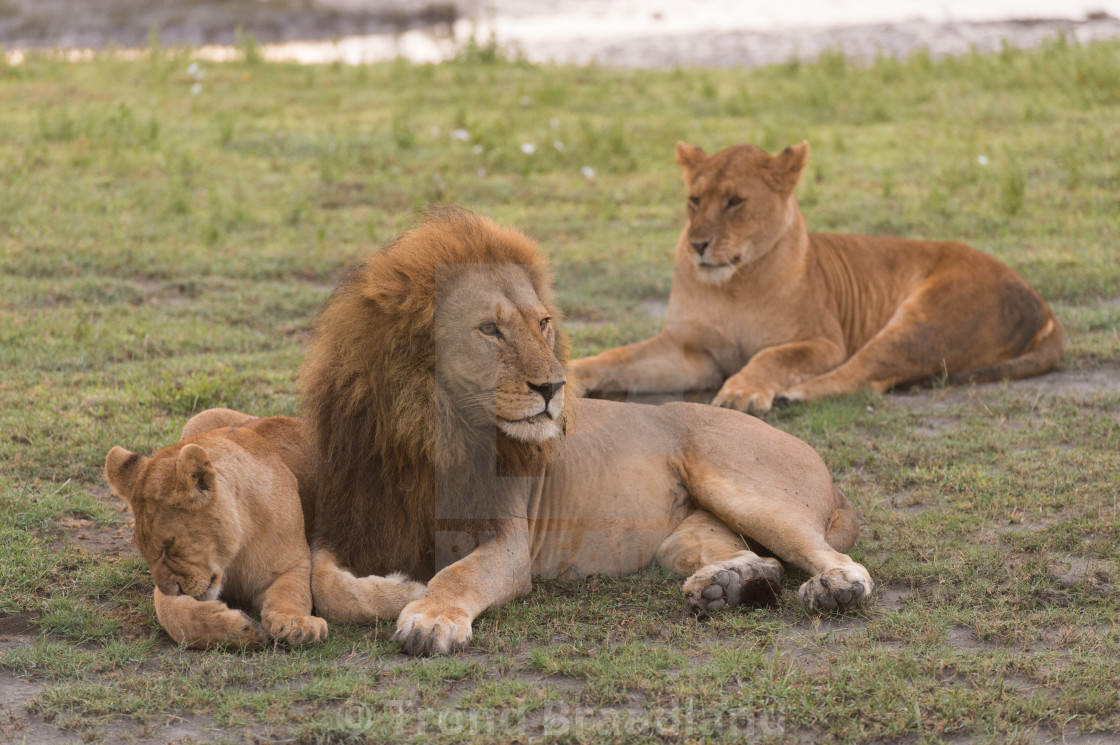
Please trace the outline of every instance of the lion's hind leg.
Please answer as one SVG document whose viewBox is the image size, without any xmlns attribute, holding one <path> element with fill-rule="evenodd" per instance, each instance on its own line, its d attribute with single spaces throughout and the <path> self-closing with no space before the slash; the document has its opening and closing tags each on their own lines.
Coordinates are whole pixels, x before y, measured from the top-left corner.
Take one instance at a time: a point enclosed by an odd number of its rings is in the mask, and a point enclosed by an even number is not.
<svg viewBox="0 0 1120 745">
<path fill-rule="evenodd" d="M 724 523 L 707 511 L 698 509 L 688 516 L 660 546 L 656 555 L 657 562 L 665 569 L 688 576 L 683 585 L 683 593 L 689 609 L 699 615 L 706 615 L 730 605 L 764 605 L 772 603 L 780 593 L 782 568 L 778 560 L 759 556 L 748 548 L 743 538 L 730 530 Z"/>
<path fill-rule="evenodd" d="M 799 598 L 810 610 L 823 611 L 843 610 L 868 598 L 874 586 L 867 569 L 836 548 L 849 548 L 859 531 L 854 512 L 831 483 L 815 497 L 808 479 L 794 488 L 802 496 L 792 498 L 790 491 L 777 485 L 749 484 L 714 472 L 692 483 L 694 498 L 736 534 L 748 537 L 776 555 L 780 559 L 808 573 L 811 577 L 799 588 Z"/>
</svg>

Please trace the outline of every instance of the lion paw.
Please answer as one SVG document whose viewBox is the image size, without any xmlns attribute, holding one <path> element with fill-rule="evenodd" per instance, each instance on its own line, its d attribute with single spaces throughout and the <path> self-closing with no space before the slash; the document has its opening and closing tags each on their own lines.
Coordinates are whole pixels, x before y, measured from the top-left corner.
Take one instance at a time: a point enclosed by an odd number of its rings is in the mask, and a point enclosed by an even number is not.
<svg viewBox="0 0 1120 745">
<path fill-rule="evenodd" d="M 188 622 L 181 625 L 170 619 L 165 628 L 173 639 L 189 648 L 202 649 L 217 647 L 238 648 L 248 650 L 254 650 L 262 648 L 268 640 L 268 635 L 260 625 L 242 611 L 231 609 L 224 603 L 219 601 L 203 601 L 193 605 Z"/>
<path fill-rule="evenodd" d="M 811 578 L 802 585 L 798 593 L 799 598 L 810 610 L 823 612 L 844 610 L 868 598 L 873 588 L 873 583 L 865 568 L 857 564 L 850 567 L 839 567 L 828 570 Z"/>
<path fill-rule="evenodd" d="M 734 377 L 727 380 L 712 401 L 712 405 L 728 408 L 732 408 L 749 414 L 764 414 L 772 408 L 775 392 L 770 390 L 758 390 L 738 382 Z"/>
<path fill-rule="evenodd" d="M 400 644 L 404 652 L 411 655 L 447 654 L 464 650 L 469 644 L 472 637 L 471 620 L 463 610 L 453 606 L 443 606 L 425 597 L 408 604 L 400 614 L 392 640 Z"/>
<path fill-rule="evenodd" d="M 309 615 L 289 615 L 278 613 L 274 613 L 262 618 L 263 627 L 273 639 L 293 646 L 310 642 L 320 642 L 326 640 L 328 633 L 328 625 L 324 619 Z"/>
<path fill-rule="evenodd" d="M 780 592 L 782 569 L 779 560 L 752 555 L 716 563 L 704 567 L 687 579 L 683 586 L 684 596 L 690 610 L 698 615 L 705 616 L 728 605 L 744 604 L 751 605 L 765 605 L 773 602 Z"/>
</svg>

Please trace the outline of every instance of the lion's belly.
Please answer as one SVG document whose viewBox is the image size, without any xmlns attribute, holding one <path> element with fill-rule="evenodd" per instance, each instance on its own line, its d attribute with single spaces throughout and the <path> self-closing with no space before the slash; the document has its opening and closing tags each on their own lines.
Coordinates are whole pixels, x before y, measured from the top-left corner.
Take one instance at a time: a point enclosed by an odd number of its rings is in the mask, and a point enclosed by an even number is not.
<svg viewBox="0 0 1120 745">
<path fill-rule="evenodd" d="M 688 497 L 678 472 L 679 448 L 671 426 L 659 408 L 605 401 L 580 400 L 578 416 L 562 452 L 545 484 L 540 499 L 530 506 L 530 528 L 533 534 L 533 574 L 546 577 L 579 578 L 595 574 L 617 576 L 635 571 L 651 563 L 660 544 L 676 527 L 688 512 Z"/>
</svg>

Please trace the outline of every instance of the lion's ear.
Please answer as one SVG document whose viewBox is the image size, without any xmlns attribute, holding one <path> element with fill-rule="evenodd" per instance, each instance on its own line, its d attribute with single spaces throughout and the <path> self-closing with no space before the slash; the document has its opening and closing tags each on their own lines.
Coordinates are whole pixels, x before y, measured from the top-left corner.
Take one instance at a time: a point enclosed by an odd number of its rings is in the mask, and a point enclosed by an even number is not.
<svg viewBox="0 0 1120 745">
<path fill-rule="evenodd" d="M 407 275 L 392 268 L 388 268 L 382 271 L 369 273 L 362 287 L 363 294 L 372 301 L 383 311 L 389 313 L 395 313 L 400 307 L 412 294 L 411 280 Z"/>
<path fill-rule="evenodd" d="M 105 477 L 112 490 L 132 508 L 132 496 L 135 482 L 143 466 L 149 459 L 118 446 L 111 449 L 107 455 L 104 470 Z"/>
<path fill-rule="evenodd" d="M 217 475 L 204 448 L 195 444 L 187 444 L 180 450 L 176 462 L 176 481 L 171 500 L 175 506 L 186 508 L 197 508 L 204 504 L 213 494 L 216 485 Z"/>
<path fill-rule="evenodd" d="M 807 141 L 803 140 L 799 144 L 787 147 L 778 155 L 772 158 L 764 178 L 771 187 L 776 191 L 783 194 L 791 193 L 796 186 L 803 170 L 807 163 L 810 148 Z"/>
<path fill-rule="evenodd" d="M 684 180 L 686 184 L 690 183 L 692 176 L 696 169 L 706 161 L 709 157 L 703 149 L 689 144 L 682 141 L 677 141 L 675 148 L 675 161 L 682 167 Z"/>
</svg>

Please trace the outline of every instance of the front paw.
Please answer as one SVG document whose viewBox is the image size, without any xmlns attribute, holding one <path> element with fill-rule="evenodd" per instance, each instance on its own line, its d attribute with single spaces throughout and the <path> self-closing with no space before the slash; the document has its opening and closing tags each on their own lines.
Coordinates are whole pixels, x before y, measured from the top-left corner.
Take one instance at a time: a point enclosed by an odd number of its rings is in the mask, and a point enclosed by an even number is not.
<svg viewBox="0 0 1120 745">
<path fill-rule="evenodd" d="M 262 648 L 269 638 L 264 629 L 244 612 L 230 608 L 220 601 L 204 601 L 191 604 L 191 611 L 187 623 L 178 623 L 173 618 L 163 625 L 171 637 L 188 648 L 199 649 L 208 649 L 216 647 L 254 650 Z"/>
<path fill-rule="evenodd" d="M 731 376 L 725 383 L 712 401 L 713 405 L 733 409 L 752 414 L 762 414 L 768 412 L 772 408 L 775 391 L 767 389 L 760 389 L 736 379 L 736 376 Z"/>
<path fill-rule="evenodd" d="M 328 634 L 328 625 L 324 619 L 309 615 L 290 615 L 278 613 L 273 613 L 262 616 L 262 624 L 264 628 L 273 639 L 293 646 L 305 643 L 325 641 Z"/>
<path fill-rule="evenodd" d="M 408 604 L 400 614 L 392 640 L 400 644 L 404 652 L 411 655 L 447 654 L 464 650 L 470 643 L 472 636 L 471 620 L 462 609 L 431 598 L 422 598 Z"/>
</svg>

